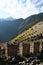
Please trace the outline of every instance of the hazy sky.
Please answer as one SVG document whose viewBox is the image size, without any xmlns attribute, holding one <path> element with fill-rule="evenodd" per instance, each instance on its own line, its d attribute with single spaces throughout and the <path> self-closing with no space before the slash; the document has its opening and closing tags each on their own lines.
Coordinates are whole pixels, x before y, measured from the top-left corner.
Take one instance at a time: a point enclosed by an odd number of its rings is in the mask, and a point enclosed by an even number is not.
<svg viewBox="0 0 43 65">
<path fill-rule="evenodd" d="M 40 12 L 43 12 L 43 0 L 0 0 L 0 18 L 12 17 L 17 18 L 25 18 L 33 14 L 36 14 Z"/>
</svg>

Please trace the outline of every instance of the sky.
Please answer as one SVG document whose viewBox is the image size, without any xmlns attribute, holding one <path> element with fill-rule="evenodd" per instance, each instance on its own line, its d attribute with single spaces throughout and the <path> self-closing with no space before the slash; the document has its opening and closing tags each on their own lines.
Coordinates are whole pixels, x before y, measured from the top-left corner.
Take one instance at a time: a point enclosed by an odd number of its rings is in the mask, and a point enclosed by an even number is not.
<svg viewBox="0 0 43 65">
<path fill-rule="evenodd" d="M 25 18 L 34 14 L 36 14 L 42 12 L 43 12 L 43 0 L 0 0 L 0 18 L 5 18 L 9 17 L 18 18 Z"/>
</svg>

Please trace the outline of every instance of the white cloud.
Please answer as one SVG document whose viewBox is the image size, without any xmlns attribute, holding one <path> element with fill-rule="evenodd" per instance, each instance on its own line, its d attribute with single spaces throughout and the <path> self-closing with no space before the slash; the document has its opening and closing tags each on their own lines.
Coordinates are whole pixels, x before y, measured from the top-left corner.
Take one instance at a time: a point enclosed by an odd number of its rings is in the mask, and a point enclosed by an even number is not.
<svg viewBox="0 0 43 65">
<path fill-rule="evenodd" d="M 31 1 L 34 5 L 39 11 L 39 12 L 43 12 L 43 0 L 34 0 L 36 1 L 32 0 Z"/>
<path fill-rule="evenodd" d="M 7 17 L 11 16 L 15 18 L 25 18 L 33 14 L 35 14 L 39 12 L 39 9 L 37 9 L 35 4 L 32 3 L 35 3 L 37 0 L 34 1 L 32 0 L 32 2 L 29 0 L 0 0 L 0 10 L 5 11 L 3 12 L 6 14 L 1 16 L 4 17 L 5 17 L 9 16 Z M 3 13 L 1 11 L 0 12 Z M 41 10 L 42 10 L 42 9 L 41 8 Z M 7 15 L 8 14 L 10 15 Z"/>
</svg>

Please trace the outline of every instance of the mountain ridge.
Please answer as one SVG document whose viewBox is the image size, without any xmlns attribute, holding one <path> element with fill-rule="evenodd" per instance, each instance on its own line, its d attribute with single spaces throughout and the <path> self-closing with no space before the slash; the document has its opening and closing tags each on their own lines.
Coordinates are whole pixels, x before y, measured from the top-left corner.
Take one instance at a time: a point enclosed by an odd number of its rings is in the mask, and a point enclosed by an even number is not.
<svg viewBox="0 0 43 65">
<path fill-rule="evenodd" d="M 20 23 L 19 29 L 20 29 L 19 34 L 24 31 L 31 27 L 33 25 L 41 20 L 43 20 L 43 12 L 35 15 L 33 15 L 25 19 L 24 22 L 23 21 L 21 25 Z M 25 23 L 25 24 L 24 25 L 24 23 Z M 22 27 L 20 27 L 20 26 L 21 26 Z M 22 30 L 23 29 L 25 30 Z M 21 32 L 20 33 L 20 31 L 21 31 Z"/>
<path fill-rule="evenodd" d="M 27 39 L 30 41 L 35 40 L 33 41 L 37 40 L 42 39 L 43 31 L 43 21 L 41 21 L 37 23 L 30 28 L 27 28 L 29 29 L 25 31 L 20 34 L 16 37 L 10 40 L 9 42 L 12 43 L 19 42 L 19 43 L 26 40 Z"/>
<path fill-rule="evenodd" d="M 0 22 L 0 41 L 5 42 L 6 42 L 12 38 L 16 36 L 19 25 L 23 22 L 23 19 L 16 19 L 12 21 L 8 21 L 4 20 L 4 22 Z"/>
<path fill-rule="evenodd" d="M 27 28 L 32 28 L 30 27 L 37 23 L 41 21 L 43 21 L 43 12 L 35 15 L 33 15 L 25 19 L 19 18 L 21 19 L 16 19 L 12 21 L 5 21 L 2 23 L 1 21 L 0 28 L 0 41 L 4 42 L 8 42 L 10 40 L 14 38 L 23 32 L 27 30 L 29 29 Z"/>
</svg>

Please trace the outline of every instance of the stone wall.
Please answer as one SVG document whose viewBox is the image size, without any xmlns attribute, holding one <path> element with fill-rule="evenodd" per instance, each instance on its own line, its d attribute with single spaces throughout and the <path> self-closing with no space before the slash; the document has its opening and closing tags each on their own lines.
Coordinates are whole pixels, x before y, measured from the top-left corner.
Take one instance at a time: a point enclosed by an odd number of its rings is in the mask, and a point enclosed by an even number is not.
<svg viewBox="0 0 43 65">
<path fill-rule="evenodd" d="M 7 45 L 8 56 L 10 56 L 17 55 L 19 50 L 19 48 L 18 44 L 13 44 L 15 45 L 11 44 L 12 45 L 8 44 Z"/>
<path fill-rule="evenodd" d="M 5 57 L 5 43 L 0 42 L 0 57 Z"/>
<path fill-rule="evenodd" d="M 43 39 L 33 41 L 29 41 L 28 39 L 26 40 L 23 41 L 23 42 L 11 44 L 12 43 L 1 43 L 0 41 L 0 56 L 4 56 L 3 55 L 7 57 L 10 56 L 17 55 L 21 55 L 21 56 L 31 53 L 35 53 L 40 52 L 43 48 Z M 3 54 L 1 50 L 2 50 L 6 53 Z M 1 55 L 1 53 L 2 53 L 2 54 Z"/>
</svg>

